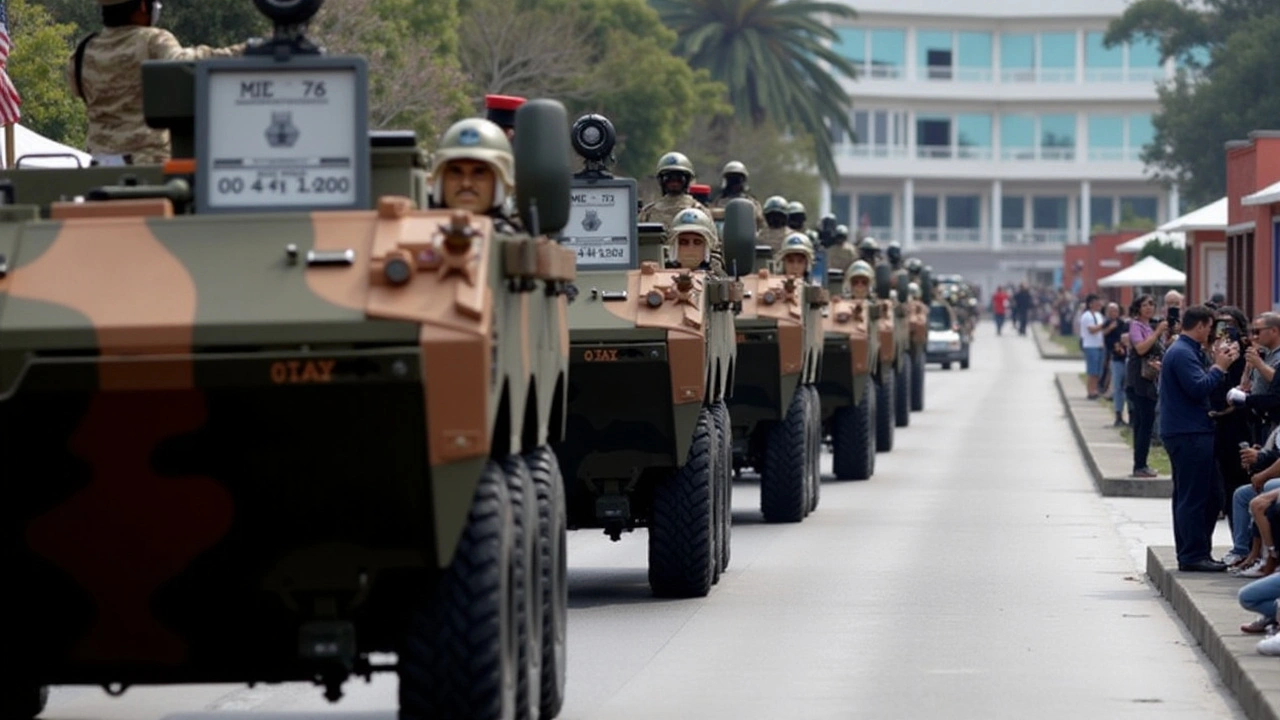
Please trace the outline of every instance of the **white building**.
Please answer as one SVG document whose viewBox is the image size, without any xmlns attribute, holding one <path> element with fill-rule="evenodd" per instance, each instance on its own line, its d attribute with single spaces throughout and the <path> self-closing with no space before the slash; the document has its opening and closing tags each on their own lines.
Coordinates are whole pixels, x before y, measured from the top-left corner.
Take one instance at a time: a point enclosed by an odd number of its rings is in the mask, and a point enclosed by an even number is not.
<svg viewBox="0 0 1280 720">
<path fill-rule="evenodd" d="M 835 23 L 840 40 L 834 48 L 859 66 L 860 78 L 845 84 L 853 99 L 856 138 L 838 137 L 835 151 L 841 178 L 838 187 L 824 189 L 824 206 L 852 228 L 863 225 L 883 246 L 893 239 L 940 272 L 961 272 L 988 297 L 994 284 L 1033 278 L 1047 282 L 1057 279 L 1064 243 L 1087 242 L 1091 227 L 1116 227 L 1125 212 L 1161 223 L 1179 215 L 1178 194 L 1148 180 L 1139 155 L 1153 136 L 1151 118 L 1158 108 L 1156 85 L 1174 73 L 1175 62 L 1161 63 L 1155 43 L 1144 42 L 1108 49 L 1101 42 L 1110 21 L 1122 14 L 1128 0 L 1068 0 L 1052 3 L 1005 0 L 851 0 L 859 16 L 853 24 Z"/>
</svg>

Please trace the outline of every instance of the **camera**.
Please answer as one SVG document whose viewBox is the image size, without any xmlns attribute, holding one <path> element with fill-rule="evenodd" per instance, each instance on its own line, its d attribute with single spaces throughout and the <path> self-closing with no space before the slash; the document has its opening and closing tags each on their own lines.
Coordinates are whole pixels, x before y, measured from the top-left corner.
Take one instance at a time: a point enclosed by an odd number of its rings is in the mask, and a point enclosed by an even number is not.
<svg viewBox="0 0 1280 720">
<path fill-rule="evenodd" d="M 1169 307 L 1167 310 L 1167 315 L 1166 319 L 1171 326 L 1179 323 L 1180 319 L 1180 307 Z"/>
<path fill-rule="evenodd" d="M 312 18 L 323 4 L 323 0 L 255 0 L 256 7 L 274 23 L 283 26 L 294 26 L 303 24 Z"/>
<path fill-rule="evenodd" d="M 571 130 L 571 140 L 574 150 L 588 162 L 603 162 L 609 159 L 616 142 L 616 132 L 610 120 L 600 114 L 589 114 L 576 119 Z"/>
</svg>

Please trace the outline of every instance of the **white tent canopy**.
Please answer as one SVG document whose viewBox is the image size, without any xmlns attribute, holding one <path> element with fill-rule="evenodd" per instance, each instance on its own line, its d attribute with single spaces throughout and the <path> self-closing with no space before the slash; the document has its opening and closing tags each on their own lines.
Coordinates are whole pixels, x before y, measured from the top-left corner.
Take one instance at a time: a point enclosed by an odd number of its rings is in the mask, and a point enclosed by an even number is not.
<svg viewBox="0 0 1280 720">
<path fill-rule="evenodd" d="M 1133 265 L 1118 272 L 1100 279 L 1097 284 L 1101 287 L 1137 287 L 1141 286 L 1170 287 L 1185 287 L 1185 274 L 1149 255 Z"/>
<path fill-rule="evenodd" d="M 1191 212 L 1160 226 L 1159 230 L 1167 232 L 1181 232 L 1223 230 L 1228 226 L 1228 198 L 1224 196 L 1217 201 Z"/>
<path fill-rule="evenodd" d="M 1137 254 L 1152 240 L 1157 240 L 1164 244 L 1171 245 L 1180 249 L 1185 248 L 1185 232 L 1167 232 L 1156 230 L 1125 242 L 1116 247 L 1116 253 Z"/>
<path fill-rule="evenodd" d="M 80 166 L 88 166 L 92 157 L 87 153 L 47 138 L 19 124 L 14 127 L 14 156 L 16 164 L 23 168 L 77 168 L 77 159 Z M 0 148 L 7 152 L 4 146 L 4 134 L 0 132 Z M 58 155 L 58 157 L 23 157 L 34 155 Z"/>
<path fill-rule="evenodd" d="M 1268 205 L 1280 202 L 1280 181 L 1262 190 L 1242 198 L 1241 203 L 1244 206 Z"/>
</svg>

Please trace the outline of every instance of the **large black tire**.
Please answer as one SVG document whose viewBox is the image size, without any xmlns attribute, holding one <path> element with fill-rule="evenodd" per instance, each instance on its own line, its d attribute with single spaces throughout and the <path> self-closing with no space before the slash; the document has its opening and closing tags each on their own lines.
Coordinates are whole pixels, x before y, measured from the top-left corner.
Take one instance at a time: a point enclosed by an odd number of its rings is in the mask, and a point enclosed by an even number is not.
<svg viewBox="0 0 1280 720">
<path fill-rule="evenodd" d="M 711 442 L 712 514 L 713 541 L 712 560 L 712 585 L 718 584 L 722 572 L 721 551 L 724 530 L 723 517 L 724 510 L 723 503 L 724 488 L 720 482 L 720 468 L 722 464 L 722 441 L 723 437 L 721 427 L 717 421 L 712 407 L 708 407 L 702 411 L 710 417 Z"/>
<path fill-rule="evenodd" d="M 540 720 L 549 720 L 559 714 L 564 704 L 567 660 L 567 518 L 565 489 L 557 457 L 550 447 L 544 445 L 525 456 L 537 493 L 542 582 L 541 586 L 543 611 Z"/>
<path fill-rule="evenodd" d="M 911 388 L 912 381 L 913 359 L 907 353 L 904 358 L 904 371 L 896 376 L 894 409 L 895 413 L 895 427 L 908 427 L 910 422 Z"/>
<path fill-rule="evenodd" d="M 47 686 L 25 684 L 17 685 L 7 683 L 0 687 L 0 720 L 32 720 L 43 712 L 47 704 L 49 690 Z"/>
<path fill-rule="evenodd" d="M 838 480 L 865 480 L 873 477 L 875 465 L 876 443 L 875 419 L 876 414 L 873 382 L 867 389 L 862 401 L 859 405 L 839 408 L 833 413 L 832 422 L 833 450 L 833 470 Z"/>
<path fill-rule="evenodd" d="M 812 386 L 804 386 L 808 396 L 810 415 L 810 449 L 808 457 L 811 481 L 810 503 L 809 512 L 815 511 L 820 503 L 821 489 L 822 420 L 820 393 Z"/>
<path fill-rule="evenodd" d="M 542 639 L 543 614 L 542 609 L 540 529 L 537 493 L 530 471 L 523 457 L 519 455 L 511 455 L 502 463 L 512 500 L 512 513 L 514 528 L 515 581 L 518 663 L 516 720 L 537 720 L 540 706 L 543 644 Z"/>
<path fill-rule="evenodd" d="M 764 470 L 761 474 L 761 508 L 765 522 L 800 522 L 805 517 L 809 502 L 810 476 L 808 459 L 810 454 L 810 416 L 806 393 L 799 389 L 793 396 L 785 418 L 772 429 L 768 438 Z"/>
<path fill-rule="evenodd" d="M 911 410 L 916 412 L 924 410 L 924 393 L 926 365 L 924 353 L 918 353 L 912 358 L 911 375 Z"/>
<path fill-rule="evenodd" d="M 670 477 L 657 484 L 654 490 L 652 517 L 649 534 L 649 581 L 653 593 L 660 597 L 701 597 L 709 594 L 715 563 L 714 500 L 714 422 L 710 412 L 704 410 L 699 417 L 686 463 Z"/>
<path fill-rule="evenodd" d="M 490 461 L 484 468 L 476 490 L 468 519 L 451 563 L 432 598 L 426 598 L 411 615 L 398 655 L 400 720 L 456 719 L 461 720 L 502 720 L 515 716 L 518 674 L 514 553 L 512 503 L 505 473 L 500 465 Z"/>
<path fill-rule="evenodd" d="M 733 444 L 730 413 L 723 400 L 716 403 L 712 408 L 714 419 L 721 433 L 722 450 L 718 481 L 722 487 L 721 498 L 722 505 L 721 520 L 723 526 L 720 543 L 720 566 L 722 572 L 728 569 L 731 558 L 732 524 L 732 491 L 734 475 L 733 466 Z"/>
<path fill-rule="evenodd" d="M 894 445 L 895 413 L 895 375 L 893 367 L 882 369 L 881 382 L 875 384 L 876 400 L 876 451 L 881 452 L 888 452 L 892 450 Z"/>
</svg>

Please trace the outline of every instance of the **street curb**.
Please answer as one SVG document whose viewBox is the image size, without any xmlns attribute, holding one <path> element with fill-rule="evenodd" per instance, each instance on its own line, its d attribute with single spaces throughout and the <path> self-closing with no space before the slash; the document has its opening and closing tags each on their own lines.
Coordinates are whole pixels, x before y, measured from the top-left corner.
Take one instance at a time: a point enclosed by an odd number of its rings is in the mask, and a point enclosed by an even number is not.
<svg viewBox="0 0 1280 720">
<path fill-rule="evenodd" d="M 1256 617 L 1238 605 L 1237 593 L 1248 581 L 1222 573 L 1182 573 L 1177 571 L 1174 547 L 1162 546 L 1147 548 L 1147 575 L 1174 610 L 1209 659 L 1218 669 L 1223 682 L 1234 694 L 1249 720 L 1280 720 L 1280 659 L 1259 655 L 1254 647 L 1263 636 L 1240 633 L 1239 625 Z"/>
<path fill-rule="evenodd" d="M 1079 355 L 1072 355 L 1063 350 L 1046 335 L 1047 331 L 1045 331 L 1039 322 L 1030 323 L 1033 337 L 1041 358 L 1055 360 L 1084 360 L 1083 354 Z"/>
<path fill-rule="evenodd" d="M 1112 438 L 1124 444 L 1118 432 L 1108 426 L 1112 418 L 1109 413 L 1095 402 L 1084 399 L 1086 388 L 1075 372 L 1055 372 L 1055 383 L 1074 436 L 1097 489 L 1102 496 L 1113 497 L 1172 498 L 1172 478 L 1165 476 L 1148 479 L 1127 477 L 1127 466 L 1131 464 L 1131 451 L 1115 452 L 1113 448 L 1102 449 L 1091 444 Z"/>
</svg>

